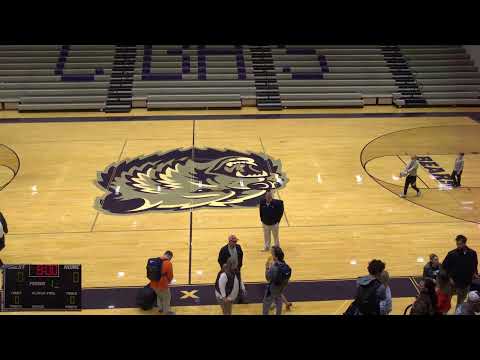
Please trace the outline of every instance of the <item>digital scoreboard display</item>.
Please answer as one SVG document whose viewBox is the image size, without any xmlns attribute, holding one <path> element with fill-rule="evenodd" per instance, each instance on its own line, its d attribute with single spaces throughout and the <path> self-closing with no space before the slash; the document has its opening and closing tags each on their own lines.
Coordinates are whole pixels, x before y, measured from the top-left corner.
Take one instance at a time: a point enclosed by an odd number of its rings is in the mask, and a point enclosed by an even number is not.
<svg viewBox="0 0 480 360">
<path fill-rule="evenodd" d="M 3 284 L 2 311 L 41 310 L 81 310 L 81 265 L 4 265 L 3 270 Z"/>
</svg>

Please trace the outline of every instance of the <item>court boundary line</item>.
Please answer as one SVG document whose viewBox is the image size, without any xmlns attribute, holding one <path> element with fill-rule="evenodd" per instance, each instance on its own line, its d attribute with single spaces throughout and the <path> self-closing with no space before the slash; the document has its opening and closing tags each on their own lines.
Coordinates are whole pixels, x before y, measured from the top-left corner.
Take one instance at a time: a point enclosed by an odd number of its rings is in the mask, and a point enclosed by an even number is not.
<svg viewBox="0 0 480 360">
<path fill-rule="evenodd" d="M 93 116 L 85 117 L 57 117 L 35 118 L 14 118 L 0 119 L 0 124 L 15 124 L 38 123 L 64 123 L 87 122 L 122 122 L 145 121 L 154 121 L 199 120 L 252 120 L 259 119 L 266 120 L 321 119 L 376 118 L 427 117 L 467 117 L 476 122 L 480 122 L 480 112 L 404 112 L 394 113 L 390 112 L 388 113 L 309 113 L 304 114 L 300 113 L 286 114 L 281 113 L 277 114 L 217 114 L 203 115 L 199 114 L 185 115 L 141 115 L 137 116 L 133 115 L 128 116 L 100 117 Z"/>
<path fill-rule="evenodd" d="M 437 127 L 437 126 L 422 126 L 420 127 L 403 129 L 380 135 L 374 138 L 367 143 L 362 149 L 360 153 L 360 164 L 362 165 L 363 169 L 371 179 L 373 179 L 379 186 L 395 195 L 398 198 L 398 194 L 388 188 L 384 186 L 380 183 L 381 179 L 378 179 L 369 172 L 366 167 L 369 162 L 377 158 L 383 157 L 385 155 L 374 158 L 367 160 L 364 164 L 363 159 L 363 154 L 365 150 L 370 144 L 379 139 L 386 136 L 408 130 L 423 128 L 428 128 Z M 408 198 L 402 199 L 408 201 L 411 203 L 433 212 L 452 218 L 466 222 L 475 224 L 479 224 L 480 222 L 476 221 L 468 220 L 461 218 L 436 210 L 430 208 L 424 205 L 415 202 Z M 475 122 L 480 123 L 480 116 L 473 113 L 474 117 L 470 115 L 470 119 Z M 459 127 L 464 126 L 476 126 L 474 125 L 437 125 L 440 127 L 450 127 L 455 126 Z M 399 185 L 392 184 L 391 185 L 397 186 Z M 478 120 L 475 116 L 479 116 L 478 117 Z"/>
<path fill-rule="evenodd" d="M 12 171 L 13 175 L 11 179 L 8 180 L 5 184 L 1 185 L 0 186 L 0 191 L 1 191 L 6 188 L 9 184 L 13 182 L 13 181 L 16 177 L 20 171 L 21 167 L 21 162 L 20 158 L 16 152 L 15 150 L 14 150 L 10 147 L 2 143 L 0 146 L 2 146 L 4 147 L 13 153 L 17 159 L 18 163 L 18 167 L 17 171 L 16 171 L 8 166 L 6 165 L 0 165 L 5 167 Z"/>
<path fill-rule="evenodd" d="M 290 281 L 289 284 L 296 283 L 306 283 L 327 282 L 350 281 L 357 281 L 360 276 L 355 278 L 328 278 L 320 279 L 298 280 Z M 108 287 L 104 286 L 96 287 L 88 287 L 82 288 L 82 290 L 89 289 L 115 289 L 119 288 L 123 289 L 128 288 L 141 288 L 142 286 L 125 285 L 127 286 L 122 286 Z M 210 286 L 215 283 L 201 282 L 203 283 L 186 284 L 181 284 L 176 283 L 168 286 L 174 288 L 174 287 L 197 286 Z M 249 285 L 267 284 L 267 281 L 252 281 L 248 282 L 245 282 L 245 285 Z M 394 276 L 393 279 L 410 279 L 414 278 L 410 275 L 404 275 L 400 276 Z"/>
<path fill-rule="evenodd" d="M 96 225 L 100 212 L 98 209 L 95 217 L 91 227 L 90 232 L 94 232 L 94 229 Z M 115 177 L 117 172 L 118 166 L 116 166 L 115 169 L 110 178 L 107 187 L 107 189 L 111 187 L 110 186 L 112 182 Z M 123 146 L 120 153 L 118 157 L 117 163 L 119 162 L 122 156 L 128 141 L 128 138 L 126 138 L 124 142 Z"/>
<path fill-rule="evenodd" d="M 193 210 L 191 207 L 189 213 L 189 250 L 188 273 L 188 283 L 191 284 L 192 266 L 192 257 L 193 235 Z M 194 118 L 192 125 L 192 163 L 195 164 L 195 137 L 196 125 L 196 121 Z M 194 175 L 194 171 L 192 171 L 192 182 L 194 181 L 193 177 Z"/>
<path fill-rule="evenodd" d="M 420 222 L 416 221 L 412 222 L 392 223 L 364 224 L 330 224 L 308 225 L 293 225 L 289 228 L 311 228 L 334 227 L 376 226 L 403 225 L 429 225 L 440 224 L 444 225 L 451 224 L 463 224 L 465 221 L 461 219 L 456 219 L 459 221 L 444 221 Z M 28 233 L 14 233 L 8 235 L 10 236 L 21 236 L 44 235 L 78 234 L 108 233 L 136 232 L 175 231 L 186 231 L 190 228 L 180 228 L 178 229 L 139 229 L 133 230 L 129 229 L 111 230 L 97 230 L 92 232 L 88 231 L 64 232 Z M 217 227 L 209 228 L 197 228 L 197 230 L 217 230 L 240 229 L 262 229 L 262 226 L 253 226 L 237 227 L 232 227 L 219 228 Z"/>
</svg>

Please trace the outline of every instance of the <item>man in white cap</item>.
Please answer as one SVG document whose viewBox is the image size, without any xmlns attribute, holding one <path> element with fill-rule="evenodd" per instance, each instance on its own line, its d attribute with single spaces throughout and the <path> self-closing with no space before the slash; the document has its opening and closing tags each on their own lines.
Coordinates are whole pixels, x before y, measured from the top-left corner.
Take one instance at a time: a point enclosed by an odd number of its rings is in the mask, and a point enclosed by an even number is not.
<svg viewBox="0 0 480 360">
<path fill-rule="evenodd" d="M 469 292 L 467 297 L 467 301 L 461 304 L 457 309 L 455 314 L 458 315 L 475 315 L 480 312 L 480 295 L 478 291 L 473 291 Z"/>
<path fill-rule="evenodd" d="M 220 250 L 218 258 L 218 262 L 220 266 L 220 269 L 222 269 L 224 265 L 230 257 L 232 257 L 237 266 L 236 267 L 236 274 L 241 284 L 242 282 L 241 274 L 241 270 L 243 263 L 243 252 L 241 247 L 238 243 L 238 238 L 233 234 L 228 237 L 228 244 L 222 247 Z M 241 290 L 238 299 L 238 303 L 246 303 L 245 296 L 246 298 L 246 291 L 242 290 L 245 288 L 241 285 Z"/>
</svg>

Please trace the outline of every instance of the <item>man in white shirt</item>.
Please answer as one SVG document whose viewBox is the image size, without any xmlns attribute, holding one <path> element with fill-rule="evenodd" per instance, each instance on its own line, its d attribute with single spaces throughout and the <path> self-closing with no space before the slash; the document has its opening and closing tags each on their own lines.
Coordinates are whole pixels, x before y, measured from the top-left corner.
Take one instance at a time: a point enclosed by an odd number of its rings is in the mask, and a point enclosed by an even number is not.
<svg viewBox="0 0 480 360">
<path fill-rule="evenodd" d="M 461 176 L 463 172 L 464 162 L 464 153 L 459 153 L 455 161 L 454 166 L 453 173 L 452 171 L 451 177 L 453 181 L 454 187 L 460 187 L 461 185 Z"/>
<path fill-rule="evenodd" d="M 406 166 L 405 170 L 400 173 L 400 177 L 406 177 L 403 194 L 400 194 L 400 197 L 405 198 L 406 196 L 409 185 L 417 192 L 417 196 L 420 196 L 421 193 L 419 189 L 416 187 L 417 171 L 419 164 L 417 160 L 417 156 L 412 154 L 410 163 Z"/>
</svg>

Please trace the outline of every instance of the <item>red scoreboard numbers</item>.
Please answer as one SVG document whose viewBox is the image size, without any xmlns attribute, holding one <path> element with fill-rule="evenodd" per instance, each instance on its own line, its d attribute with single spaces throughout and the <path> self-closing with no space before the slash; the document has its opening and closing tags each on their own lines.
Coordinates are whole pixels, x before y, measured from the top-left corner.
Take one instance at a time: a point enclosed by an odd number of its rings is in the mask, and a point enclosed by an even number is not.
<svg viewBox="0 0 480 360">
<path fill-rule="evenodd" d="M 57 265 L 36 265 L 35 267 L 33 276 L 40 277 L 50 277 L 59 276 L 59 266 Z"/>
</svg>

